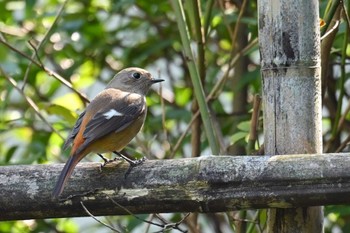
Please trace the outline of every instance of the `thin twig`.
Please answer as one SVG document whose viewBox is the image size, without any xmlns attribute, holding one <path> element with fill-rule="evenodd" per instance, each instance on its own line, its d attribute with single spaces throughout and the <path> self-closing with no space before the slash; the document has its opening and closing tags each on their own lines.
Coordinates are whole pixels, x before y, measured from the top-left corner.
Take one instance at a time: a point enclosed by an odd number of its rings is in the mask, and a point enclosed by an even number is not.
<svg viewBox="0 0 350 233">
<path fill-rule="evenodd" d="M 121 205 L 112 198 L 109 196 L 107 197 L 116 205 L 122 209 L 128 214 L 145 223 L 146 223 L 160 227 L 164 227 L 163 226 L 162 224 L 155 223 L 141 218 L 137 216 L 130 211 L 128 209 Z"/>
<path fill-rule="evenodd" d="M 326 23 L 321 29 L 321 35 L 324 35 L 327 30 L 334 15 L 339 5 L 341 0 L 332 0 L 334 1 L 329 1 L 325 14 L 323 18 L 323 19 Z"/>
<path fill-rule="evenodd" d="M 225 15 L 225 5 L 224 7 L 225 1 L 218 1 L 219 5 L 221 9 L 223 21 L 226 28 L 229 33 L 230 38 L 231 36 L 231 41 L 233 41 L 233 32 L 231 27 L 226 16 Z"/>
<path fill-rule="evenodd" d="M 252 150 L 253 152 L 254 150 L 255 143 L 258 137 L 257 136 L 259 117 L 261 102 L 261 98 L 259 95 L 255 95 L 254 97 L 253 106 L 253 110 L 251 118 L 251 122 L 249 135 L 248 144 L 248 154 L 251 154 Z"/>
<path fill-rule="evenodd" d="M 186 136 L 190 130 L 191 127 L 193 123 L 199 115 L 199 110 L 197 110 L 197 112 L 192 116 L 191 120 L 187 126 L 187 127 L 183 133 L 181 135 L 177 141 L 169 157 L 170 159 L 173 158 L 174 158 L 176 152 L 177 152 Z M 209 99 L 210 98 L 205 99 L 208 101 Z"/>
<path fill-rule="evenodd" d="M 206 5 L 204 14 L 203 31 L 204 29 L 203 35 L 204 33 L 204 42 L 206 42 L 207 38 L 207 37 L 209 34 L 209 26 L 211 21 L 212 9 L 215 1 L 213 0 L 208 0 L 206 3 Z"/>
<path fill-rule="evenodd" d="M 323 35 L 320 37 L 320 39 L 321 41 L 329 35 L 335 30 L 336 30 L 339 25 L 339 20 L 336 20 L 336 21 L 333 27 L 329 30 Z"/>
<path fill-rule="evenodd" d="M 147 225 L 144 233 L 148 233 L 150 229 L 151 225 L 151 224 L 148 223 Z M 150 215 L 149 219 L 151 219 L 146 221 L 150 221 L 154 218 L 155 214 L 150 214 L 149 217 Z"/>
<path fill-rule="evenodd" d="M 34 51 L 34 55 L 32 57 L 33 60 L 36 56 L 36 58 L 41 65 L 42 66 L 44 66 L 42 62 L 38 53 L 38 49 L 35 46 L 32 41 L 29 40 L 28 42 L 30 46 L 31 46 Z M 33 63 L 30 61 L 27 67 L 27 69 L 25 73 L 24 79 L 24 83 L 22 87 L 22 89 L 23 91 L 27 80 L 27 76 L 29 72 L 31 64 Z"/>
<path fill-rule="evenodd" d="M 169 142 L 167 130 L 166 125 L 166 112 L 165 107 L 164 98 L 162 98 L 163 94 L 163 86 L 164 85 L 160 84 L 159 89 L 160 100 L 162 112 L 161 118 L 162 120 L 162 125 L 164 137 L 164 141 L 169 147 L 170 152 L 171 150 L 171 146 Z M 158 76 L 160 76 L 160 71 L 158 71 Z"/>
<path fill-rule="evenodd" d="M 34 111 L 43 122 L 50 128 L 52 132 L 55 132 L 61 139 L 65 139 L 64 138 L 56 129 L 55 130 L 52 126 L 45 118 L 40 112 L 40 110 L 39 108 L 31 98 L 25 95 L 25 94 L 18 86 L 16 82 L 13 78 L 6 74 L 6 73 L 0 65 L 0 71 L 8 82 L 22 95 L 28 104 Z"/>
<path fill-rule="evenodd" d="M 342 114 L 343 98 L 345 94 L 345 90 L 346 72 L 345 68 L 346 56 L 348 36 L 350 32 L 350 30 L 348 26 L 345 31 L 344 39 L 342 49 L 342 55 L 340 71 L 340 73 L 341 71 L 339 83 L 340 82 L 339 88 L 340 90 L 337 105 L 336 113 L 333 125 L 331 131 L 331 137 L 326 146 L 325 150 L 326 152 L 330 150 L 332 143 L 339 135 L 339 127 L 338 129 L 340 119 Z"/>
<path fill-rule="evenodd" d="M 38 51 L 47 39 L 51 33 L 53 29 L 53 27 L 57 22 L 61 16 L 65 7 L 69 0 L 66 0 L 61 6 L 57 13 L 55 18 L 49 29 L 46 32 L 43 38 L 39 43 L 37 47 L 34 46 L 31 41 L 28 41 L 34 50 L 34 54 L 32 55 L 32 59 L 33 61 L 35 56 L 42 65 L 38 53 Z M 32 61 L 30 61 L 25 72 L 24 78 L 23 81 L 23 85 L 21 89 L 24 90 L 25 86 L 27 82 L 28 76 L 30 70 L 31 64 L 32 66 Z"/>
<path fill-rule="evenodd" d="M 339 121 L 338 128 L 338 130 L 342 129 L 344 122 L 345 124 L 346 117 L 348 114 L 350 110 L 350 102 L 348 102 L 347 108 L 346 108 Z M 350 135 L 347 136 L 347 137 L 340 145 L 336 150 L 335 152 L 338 153 L 340 152 L 349 144 L 350 140 Z"/>
<path fill-rule="evenodd" d="M 254 229 L 254 225 L 255 226 L 257 227 L 257 231 L 260 233 L 263 232 L 262 227 L 261 228 L 258 218 L 259 220 L 259 216 L 262 210 L 257 210 L 255 214 L 255 215 L 251 221 L 252 225 L 251 223 L 247 230 L 246 232 L 248 233 L 252 233 Z"/>
<path fill-rule="evenodd" d="M 81 200 L 80 203 L 82 206 L 85 212 L 96 221 L 102 225 L 110 229 L 114 232 L 116 232 L 120 233 L 122 232 L 101 221 L 94 216 L 85 206 Z"/>
<path fill-rule="evenodd" d="M 341 130 L 342 129 L 344 124 L 346 120 L 346 116 L 347 118 L 349 111 L 350 113 L 350 102 L 348 102 L 348 104 L 344 112 L 340 118 L 339 121 L 338 126 L 338 130 Z"/>
<path fill-rule="evenodd" d="M 350 141 L 350 135 L 347 136 L 347 137 L 336 150 L 335 153 L 339 153 L 340 152 L 348 145 L 349 145 Z"/>
<path fill-rule="evenodd" d="M 238 31 L 243 14 L 246 8 L 247 2 L 247 0 L 244 0 L 242 4 L 241 5 L 240 9 L 235 25 L 232 38 L 231 47 L 231 56 L 234 53 L 235 49 L 235 43 L 237 39 L 238 33 Z"/>
<path fill-rule="evenodd" d="M 154 215 L 164 223 L 165 224 L 160 224 L 150 221 L 143 219 L 137 216 L 130 211 L 128 209 L 121 205 L 112 198 L 109 196 L 107 197 L 116 205 L 125 211 L 125 212 L 139 220 L 145 223 L 156 226 L 162 228 L 162 231 L 159 232 L 161 232 L 167 229 L 173 228 L 171 229 L 176 229 L 182 232 L 187 232 L 178 228 L 178 227 L 184 220 L 189 214 L 189 213 L 181 220 L 180 221 L 175 223 L 171 223 L 167 222 L 168 221 L 163 222 L 164 219 L 158 216 L 160 215 L 156 214 Z"/>
<path fill-rule="evenodd" d="M 233 221 L 240 222 L 244 222 L 258 224 L 258 221 L 253 219 L 253 220 L 245 218 L 244 219 L 240 218 L 237 218 L 233 216 L 232 219 Z"/>
<path fill-rule="evenodd" d="M 184 232 L 184 233 L 188 231 L 184 230 L 183 230 L 179 228 L 179 225 L 183 223 L 182 222 L 191 214 L 189 213 L 187 213 L 181 220 L 175 223 L 169 223 L 169 221 L 168 221 L 158 214 L 155 215 L 157 218 L 165 224 L 162 230 L 157 232 L 164 232 L 166 230 L 171 229 L 175 229 L 181 231 L 179 232 Z"/>
<path fill-rule="evenodd" d="M 64 85 L 74 92 L 84 101 L 88 103 L 89 102 L 90 102 L 86 95 L 82 93 L 77 90 L 66 80 L 61 76 L 55 72 L 44 66 L 37 61 L 33 59 L 29 56 L 21 51 L 17 49 L 8 43 L 4 40 L 0 38 L 0 43 L 1 43 L 6 46 L 13 51 L 17 53 L 23 57 L 30 61 L 37 66 L 46 72 L 48 75 L 53 77 L 59 81 Z"/>
</svg>

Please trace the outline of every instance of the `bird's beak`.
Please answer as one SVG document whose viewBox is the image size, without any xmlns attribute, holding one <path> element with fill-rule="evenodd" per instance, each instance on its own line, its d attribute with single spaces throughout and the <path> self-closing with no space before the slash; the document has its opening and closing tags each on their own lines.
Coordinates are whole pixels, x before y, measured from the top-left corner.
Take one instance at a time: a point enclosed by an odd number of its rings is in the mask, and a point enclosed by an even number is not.
<svg viewBox="0 0 350 233">
<path fill-rule="evenodd" d="M 152 79 L 151 82 L 152 84 L 164 81 L 163 79 Z"/>
</svg>

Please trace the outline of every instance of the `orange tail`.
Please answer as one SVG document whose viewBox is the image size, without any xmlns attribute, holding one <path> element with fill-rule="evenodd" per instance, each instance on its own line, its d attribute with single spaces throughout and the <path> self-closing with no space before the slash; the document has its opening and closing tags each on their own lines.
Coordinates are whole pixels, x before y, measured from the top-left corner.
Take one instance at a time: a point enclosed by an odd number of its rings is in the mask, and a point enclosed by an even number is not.
<svg viewBox="0 0 350 233">
<path fill-rule="evenodd" d="M 66 163 L 60 175 L 53 192 L 52 195 L 54 199 L 57 199 L 58 197 L 62 192 L 67 181 L 71 175 L 74 169 L 77 164 L 82 158 L 84 156 L 79 156 L 73 155 L 75 156 L 70 156 L 69 160 Z"/>
</svg>

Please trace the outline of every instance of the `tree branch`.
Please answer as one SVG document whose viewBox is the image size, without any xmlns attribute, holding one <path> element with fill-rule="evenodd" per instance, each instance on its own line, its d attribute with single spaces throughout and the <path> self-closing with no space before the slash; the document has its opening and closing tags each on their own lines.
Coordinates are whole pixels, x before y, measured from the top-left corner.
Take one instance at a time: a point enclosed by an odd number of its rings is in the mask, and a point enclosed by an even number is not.
<svg viewBox="0 0 350 233">
<path fill-rule="evenodd" d="M 57 178 L 64 164 L 44 165 L 25 165 L 3 166 L 0 170 L 0 220 L 31 219 L 83 216 L 87 215 L 80 202 L 84 204 L 94 216 L 119 215 L 129 214 L 124 208 L 128 209 L 132 214 L 171 212 L 222 212 L 231 210 L 269 208 L 285 208 L 350 203 L 350 154 L 329 154 L 325 155 L 314 155 L 254 156 L 213 156 L 187 159 L 167 160 L 150 160 L 132 169 L 125 180 L 124 175 L 128 168 L 128 163 L 118 162 L 106 166 L 100 171 L 100 163 L 80 163 L 76 168 L 59 202 L 51 199 L 51 194 Z M 113 204 L 113 200 L 124 207 Z"/>
</svg>

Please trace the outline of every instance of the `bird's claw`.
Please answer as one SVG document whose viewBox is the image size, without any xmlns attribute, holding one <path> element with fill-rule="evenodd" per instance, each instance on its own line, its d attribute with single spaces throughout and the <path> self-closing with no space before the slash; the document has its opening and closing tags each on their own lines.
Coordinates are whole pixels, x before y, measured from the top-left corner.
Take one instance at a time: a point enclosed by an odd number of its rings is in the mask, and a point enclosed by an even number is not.
<svg viewBox="0 0 350 233">
<path fill-rule="evenodd" d="M 143 157 L 142 158 L 128 161 L 131 166 L 134 167 L 140 165 L 146 161 L 147 159 L 145 156 Z"/>
<path fill-rule="evenodd" d="M 137 159 L 133 160 L 122 154 L 120 152 L 114 151 L 113 153 L 117 155 L 121 158 L 128 162 L 129 163 L 131 167 L 133 167 L 137 166 L 141 164 L 148 158 L 144 157 L 140 158 L 142 159 Z"/>
<path fill-rule="evenodd" d="M 115 157 L 114 159 L 108 159 L 102 155 L 100 154 L 98 154 L 103 160 L 105 162 L 101 163 L 100 168 L 101 172 L 102 170 L 102 168 L 109 164 L 114 162 L 118 160 L 119 160 L 123 159 L 119 157 Z"/>
</svg>

